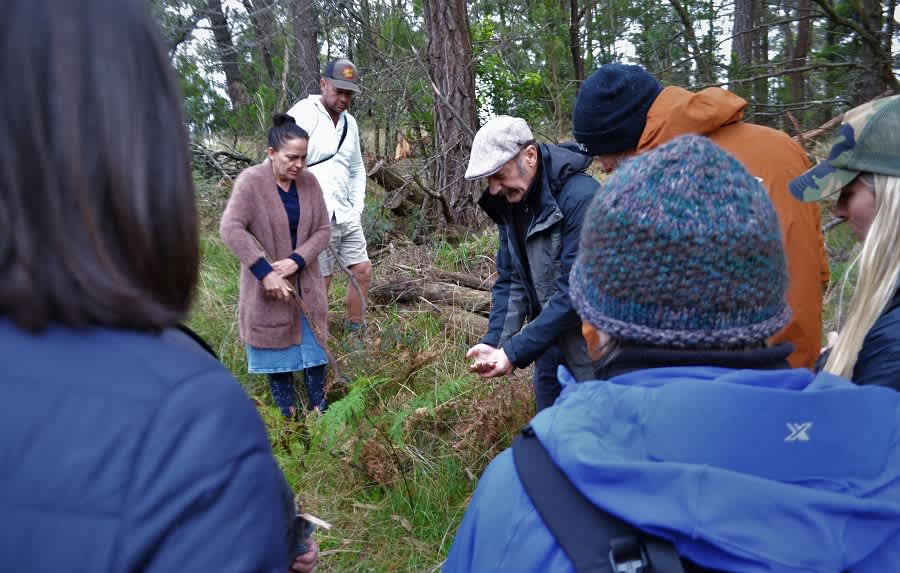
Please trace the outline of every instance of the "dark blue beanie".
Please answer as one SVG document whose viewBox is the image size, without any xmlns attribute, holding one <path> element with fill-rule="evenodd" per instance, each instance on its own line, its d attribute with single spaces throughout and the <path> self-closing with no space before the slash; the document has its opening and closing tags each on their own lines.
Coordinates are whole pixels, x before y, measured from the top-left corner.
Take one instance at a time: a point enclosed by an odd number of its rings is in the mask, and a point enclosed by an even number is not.
<svg viewBox="0 0 900 573">
<path fill-rule="evenodd" d="M 765 189 L 736 159 L 703 136 L 682 136 L 622 164 L 597 193 L 582 224 L 579 250 L 570 274 L 570 294 L 574 307 L 582 319 L 617 340 L 644 346 L 693 349 L 732 349 L 760 344 L 789 322 L 790 312 L 785 297 L 788 280 L 778 218 Z"/>
<path fill-rule="evenodd" d="M 644 129 L 649 109 L 663 88 L 659 81 L 641 67 L 634 65 L 608 64 L 602 66 L 583 82 L 577 97 L 573 114 L 573 135 L 578 142 L 584 145 L 591 155 L 612 154 L 636 149 Z"/>
</svg>

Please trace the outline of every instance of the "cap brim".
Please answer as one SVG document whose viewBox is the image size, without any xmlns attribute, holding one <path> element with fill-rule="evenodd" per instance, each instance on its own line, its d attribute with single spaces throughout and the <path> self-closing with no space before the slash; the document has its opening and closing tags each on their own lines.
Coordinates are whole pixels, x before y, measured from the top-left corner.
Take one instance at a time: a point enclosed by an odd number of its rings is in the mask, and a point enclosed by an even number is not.
<svg viewBox="0 0 900 573">
<path fill-rule="evenodd" d="M 828 161 L 823 161 L 789 183 L 789 188 L 791 192 L 797 199 L 808 202 L 817 201 L 831 196 L 837 193 L 859 175 L 858 171 L 849 170 L 836 168 L 830 165 Z"/>
<path fill-rule="evenodd" d="M 490 176 L 500 170 L 505 162 L 501 163 L 498 165 L 491 165 L 479 160 L 480 158 L 472 157 L 467 167 L 464 178 L 468 180 L 474 180 Z"/>
<path fill-rule="evenodd" d="M 360 93 L 360 89 L 358 85 L 352 82 L 347 81 L 333 78 L 329 78 L 334 87 L 338 89 L 351 91 L 356 93 Z"/>
</svg>

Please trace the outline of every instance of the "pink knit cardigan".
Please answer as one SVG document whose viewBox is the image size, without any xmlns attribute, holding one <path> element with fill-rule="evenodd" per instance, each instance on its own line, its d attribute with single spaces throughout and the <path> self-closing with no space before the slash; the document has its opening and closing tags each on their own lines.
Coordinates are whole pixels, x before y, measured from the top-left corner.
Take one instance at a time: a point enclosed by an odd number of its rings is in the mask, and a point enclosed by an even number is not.
<svg viewBox="0 0 900 573">
<path fill-rule="evenodd" d="M 261 348 L 285 348 L 302 340 L 299 302 L 294 300 L 280 301 L 266 297 L 261 283 L 248 268 L 262 256 L 271 263 L 286 258 L 292 253 L 291 240 L 286 212 L 278 193 L 271 163 L 267 160 L 243 171 L 237 179 L 220 223 L 220 237 L 241 262 L 238 320 L 240 338 L 246 344 Z M 315 177 L 306 169 L 295 180 L 300 202 L 300 218 L 297 230 L 297 247 L 292 251 L 304 258 L 306 265 L 304 269 L 291 277 L 292 284 L 301 296 L 308 313 L 307 318 L 315 333 L 327 333 L 327 296 L 318 261 L 318 254 L 328 246 L 330 239 L 330 225 L 321 189 Z"/>
</svg>

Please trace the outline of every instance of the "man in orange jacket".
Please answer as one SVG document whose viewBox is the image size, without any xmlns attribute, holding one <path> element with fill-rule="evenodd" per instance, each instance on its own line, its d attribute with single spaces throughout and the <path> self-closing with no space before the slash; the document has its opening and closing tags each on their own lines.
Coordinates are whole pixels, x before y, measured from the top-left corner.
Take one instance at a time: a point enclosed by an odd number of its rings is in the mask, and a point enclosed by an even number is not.
<svg viewBox="0 0 900 573">
<path fill-rule="evenodd" d="M 741 121 L 747 101 L 717 86 L 694 93 L 679 87 L 664 87 L 641 66 L 607 64 L 596 70 L 581 86 L 573 113 L 573 135 L 595 157 L 605 171 L 612 171 L 627 156 L 653 149 L 678 136 L 686 134 L 703 134 L 737 158 L 765 187 L 778 215 L 787 257 L 790 283 L 787 298 L 793 317 L 787 326 L 772 338 L 772 343 L 791 342 L 795 349 L 788 359 L 792 367 L 813 367 L 821 346 L 822 316 L 822 295 L 829 278 L 828 263 L 825 255 L 819 208 L 815 204 L 799 202 L 788 191 L 788 182 L 808 170 L 809 163 L 802 148 L 781 131 Z"/>
</svg>

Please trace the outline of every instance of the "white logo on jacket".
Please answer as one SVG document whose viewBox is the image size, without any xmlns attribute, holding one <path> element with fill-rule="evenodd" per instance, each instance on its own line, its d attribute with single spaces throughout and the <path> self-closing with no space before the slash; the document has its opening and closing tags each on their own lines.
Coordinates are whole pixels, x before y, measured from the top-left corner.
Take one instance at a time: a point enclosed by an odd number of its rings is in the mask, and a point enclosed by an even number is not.
<svg viewBox="0 0 900 573">
<path fill-rule="evenodd" d="M 810 441 L 809 431 L 814 424 L 811 422 L 804 422 L 802 423 L 787 423 L 786 425 L 790 433 L 784 440 L 785 442 L 789 442 L 804 441 L 802 442 Z"/>
</svg>

